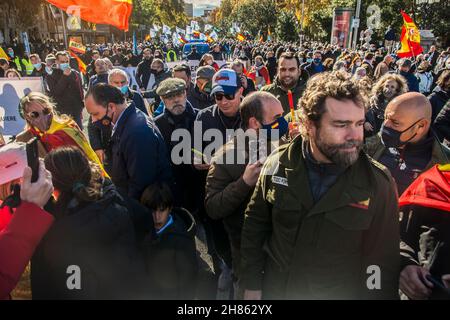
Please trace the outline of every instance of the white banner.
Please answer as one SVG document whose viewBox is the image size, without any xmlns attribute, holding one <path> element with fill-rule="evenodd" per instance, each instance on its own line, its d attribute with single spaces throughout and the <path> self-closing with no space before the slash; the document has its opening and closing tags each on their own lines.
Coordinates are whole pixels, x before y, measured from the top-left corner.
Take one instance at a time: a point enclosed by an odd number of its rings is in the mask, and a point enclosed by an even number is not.
<svg viewBox="0 0 450 320">
<path fill-rule="evenodd" d="M 0 78 L 0 132 L 5 138 L 6 143 L 10 136 L 16 135 L 24 130 L 25 126 L 25 120 L 19 115 L 19 103 L 21 98 L 30 92 L 34 91 L 43 92 L 43 80 L 39 77 L 27 77 L 20 79 L 10 79 Z"/>
</svg>

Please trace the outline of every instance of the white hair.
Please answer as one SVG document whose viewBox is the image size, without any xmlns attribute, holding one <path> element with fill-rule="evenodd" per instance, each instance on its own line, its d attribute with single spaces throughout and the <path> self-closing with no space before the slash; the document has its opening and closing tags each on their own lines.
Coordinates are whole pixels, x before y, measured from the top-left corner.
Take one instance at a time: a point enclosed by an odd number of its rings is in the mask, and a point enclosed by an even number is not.
<svg viewBox="0 0 450 320">
<path fill-rule="evenodd" d="M 128 83 L 129 83 L 129 77 L 127 73 L 123 70 L 118 68 L 113 68 L 113 69 L 109 71 L 108 76 L 108 83 L 112 82 L 111 81 L 112 76 L 116 75 L 120 75 L 126 78 Z"/>
</svg>

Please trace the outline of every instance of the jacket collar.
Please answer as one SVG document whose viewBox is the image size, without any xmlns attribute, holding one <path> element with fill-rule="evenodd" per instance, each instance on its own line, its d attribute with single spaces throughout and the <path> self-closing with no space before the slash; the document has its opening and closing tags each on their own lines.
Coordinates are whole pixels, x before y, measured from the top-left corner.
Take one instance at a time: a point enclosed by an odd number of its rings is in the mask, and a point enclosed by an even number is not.
<svg viewBox="0 0 450 320">
<path fill-rule="evenodd" d="M 358 203 L 366 201 L 372 197 L 372 191 L 375 186 L 375 180 L 371 165 L 365 153 L 361 151 L 359 158 L 356 163 L 349 167 L 338 177 L 336 182 L 325 194 L 318 202 L 314 203 L 311 191 L 305 160 L 302 153 L 302 140 L 299 135 L 285 150 L 281 151 L 279 162 L 284 169 L 289 186 L 289 189 L 294 190 L 296 195 L 304 207 L 308 209 L 308 216 L 314 215 L 342 207 L 346 206 L 352 203 Z M 361 179 L 360 176 L 367 176 L 367 179 Z"/>
<path fill-rule="evenodd" d="M 120 136 L 125 128 L 126 124 L 129 119 L 131 115 L 136 113 L 136 108 L 134 102 L 130 102 L 130 104 L 125 109 L 122 114 L 120 118 L 120 122 L 117 123 L 116 126 L 115 130 L 112 136 Z"/>
</svg>

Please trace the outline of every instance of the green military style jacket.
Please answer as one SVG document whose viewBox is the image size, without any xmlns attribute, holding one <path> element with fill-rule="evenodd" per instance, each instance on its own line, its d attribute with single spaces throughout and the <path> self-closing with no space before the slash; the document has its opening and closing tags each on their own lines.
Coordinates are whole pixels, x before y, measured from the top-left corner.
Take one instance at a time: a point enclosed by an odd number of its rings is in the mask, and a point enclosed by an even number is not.
<svg viewBox="0 0 450 320">
<path fill-rule="evenodd" d="M 284 111 L 283 115 L 290 113 L 290 108 L 288 98 L 288 93 L 282 89 L 277 77 L 272 84 L 264 86 L 260 91 L 265 91 L 270 93 L 274 95 L 281 103 Z M 294 108 L 297 109 L 298 102 L 302 95 L 306 86 L 306 82 L 302 78 L 298 78 L 298 82 L 296 87 L 292 89 Z"/>
<path fill-rule="evenodd" d="M 362 152 L 357 162 L 346 170 L 320 200 L 314 203 L 310 190 L 306 166 L 302 152 L 302 141 L 300 135 L 289 144 L 281 147 L 267 159 L 246 212 L 241 241 L 241 262 L 243 286 L 249 290 L 262 290 L 263 299 L 398 299 L 399 255 L 399 225 L 397 197 L 393 180 L 388 170 Z"/>
</svg>

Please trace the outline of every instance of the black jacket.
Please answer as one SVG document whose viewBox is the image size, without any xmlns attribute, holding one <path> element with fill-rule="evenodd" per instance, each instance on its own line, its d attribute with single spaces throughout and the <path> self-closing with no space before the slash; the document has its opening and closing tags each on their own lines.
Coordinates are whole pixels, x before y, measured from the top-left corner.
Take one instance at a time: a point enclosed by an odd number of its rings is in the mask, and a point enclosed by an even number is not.
<svg viewBox="0 0 450 320">
<path fill-rule="evenodd" d="M 193 89 L 191 91 L 190 89 L 190 94 L 188 97 L 189 102 L 190 102 L 195 109 L 202 110 L 215 104 L 215 100 L 209 95 L 201 92 L 200 91 L 197 85 L 192 85 Z"/>
<path fill-rule="evenodd" d="M 135 79 L 138 84 L 139 88 L 145 88 L 146 90 L 151 74 L 151 69 L 150 67 L 153 59 L 148 59 L 150 60 L 143 59 L 137 66 Z"/>
<path fill-rule="evenodd" d="M 104 194 L 101 199 L 95 202 L 70 205 L 64 212 L 58 212 L 54 223 L 36 250 L 32 260 L 31 281 L 33 299 L 120 299 L 145 298 L 139 286 L 147 287 L 151 286 L 145 274 L 145 268 L 143 256 L 138 253 L 135 230 L 133 224 L 133 217 L 123 197 L 119 195 L 113 185 L 104 188 Z M 67 286 L 68 279 L 73 272 L 68 273 L 68 266 L 78 266 L 80 271 L 81 290 L 69 290 Z"/>
<path fill-rule="evenodd" d="M 178 116 L 175 116 L 166 108 L 162 114 L 155 118 L 155 123 L 158 128 L 159 129 L 164 140 L 169 154 L 171 154 L 173 147 L 180 143 L 180 140 L 171 142 L 172 134 L 175 130 L 182 129 L 192 132 L 194 123 L 198 110 L 193 108 L 191 104 L 187 101 L 186 109 L 184 113 Z M 195 179 L 195 171 L 189 162 L 175 165 L 171 160 L 171 166 L 174 179 L 174 193 L 175 205 L 184 207 L 190 210 L 195 210 L 195 204 L 193 201 L 195 198 L 195 194 L 199 192 L 194 188 L 192 184 Z M 189 154 L 175 154 L 179 157 L 186 156 L 190 160 L 191 150 L 187 150 Z"/>
<path fill-rule="evenodd" d="M 52 74 L 47 76 L 46 78 L 49 90 L 50 97 L 53 98 L 56 103 L 58 112 L 78 117 L 78 115 L 84 107 L 84 95 L 82 87 L 81 78 L 80 74 L 74 70 L 66 77 L 61 69 L 55 69 Z"/>
<path fill-rule="evenodd" d="M 100 83 L 108 84 L 108 73 L 105 73 L 101 74 L 97 74 L 92 76 L 89 80 L 89 89 L 90 89 L 97 84 Z"/>
<path fill-rule="evenodd" d="M 429 270 L 430 274 L 436 279 L 440 280 L 443 274 L 450 274 L 450 217 L 449 212 L 432 208 L 428 208 L 416 205 L 413 205 L 402 208 L 400 224 L 401 235 L 401 258 L 402 268 L 411 265 L 419 265 Z M 438 299 L 443 298 L 450 299 L 450 295 L 445 297 L 438 289 L 434 288 L 429 299 Z"/>
<path fill-rule="evenodd" d="M 432 106 L 432 121 L 433 123 L 435 119 L 449 99 L 450 98 L 449 93 L 445 91 L 439 86 L 436 86 L 433 91 L 428 97 L 429 100 Z"/>
<path fill-rule="evenodd" d="M 444 140 L 445 139 L 450 142 L 450 104 L 447 102 L 446 104 L 435 119 L 433 127 L 438 136 L 440 141 L 443 142 Z"/>
<path fill-rule="evenodd" d="M 167 299 L 186 300 L 191 300 L 195 298 L 197 282 L 198 266 L 196 247 L 195 241 L 196 227 L 194 219 L 188 211 L 176 208 L 171 211 L 173 222 L 163 230 L 151 244 L 146 246 L 146 263 L 147 273 L 150 277 L 153 289 L 154 299 L 163 300 Z"/>
<path fill-rule="evenodd" d="M 140 111 L 131 103 L 124 111 L 117 123 L 111 138 L 112 158 L 112 164 L 111 177 L 114 183 L 122 193 L 139 200 L 145 188 L 155 182 L 166 182 L 171 183 L 171 173 L 167 151 L 164 141 L 159 131 L 149 117 Z"/>
</svg>

